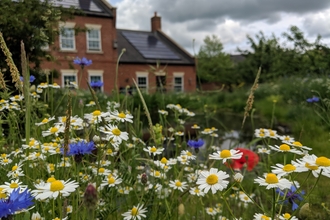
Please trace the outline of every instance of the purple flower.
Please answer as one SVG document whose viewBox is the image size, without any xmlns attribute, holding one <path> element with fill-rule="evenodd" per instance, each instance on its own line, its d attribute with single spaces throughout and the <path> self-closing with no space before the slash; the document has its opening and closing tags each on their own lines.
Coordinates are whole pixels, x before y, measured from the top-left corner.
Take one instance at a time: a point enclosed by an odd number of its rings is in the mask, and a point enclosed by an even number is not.
<svg viewBox="0 0 330 220">
<path fill-rule="evenodd" d="M 193 140 L 189 140 L 187 143 L 188 146 L 194 148 L 199 148 L 203 146 L 205 142 L 201 139 L 196 140 L 198 141 Z"/>
<path fill-rule="evenodd" d="M 307 102 L 310 103 L 319 102 L 320 99 L 318 97 L 314 96 L 311 98 L 306 99 Z"/>
<path fill-rule="evenodd" d="M 94 82 L 90 82 L 90 86 L 93 88 L 99 88 L 103 86 L 103 82 L 99 81 L 92 81 Z"/>
<path fill-rule="evenodd" d="M 35 76 L 31 75 L 30 76 L 30 83 L 31 83 L 36 79 Z M 22 83 L 24 79 L 23 76 L 20 76 L 20 80 Z"/>
<path fill-rule="evenodd" d="M 28 189 L 20 193 L 20 188 L 14 189 L 7 199 L 0 199 L 0 219 L 7 216 L 15 214 L 16 211 L 20 211 L 21 210 L 26 209 L 33 205 L 32 199 L 33 200 L 34 199 L 31 195 Z"/>
<path fill-rule="evenodd" d="M 73 63 L 79 65 L 83 68 L 83 67 L 88 66 L 92 64 L 92 60 L 88 60 L 88 59 L 84 57 L 81 59 L 78 57 L 76 57 L 73 61 Z"/>
<path fill-rule="evenodd" d="M 91 154 L 94 149 L 95 151 L 95 145 L 93 141 L 89 142 L 81 141 L 80 142 L 74 143 L 69 144 L 69 149 L 67 153 L 66 151 L 66 155 L 69 156 L 78 155 Z M 63 155 L 64 149 L 64 148 L 61 148 L 61 152 Z"/>
<path fill-rule="evenodd" d="M 297 209 L 299 207 L 297 203 L 295 202 L 300 201 L 304 200 L 302 196 L 306 193 L 303 191 L 302 191 L 299 193 L 298 194 L 297 189 L 293 184 L 286 194 L 284 192 L 277 188 L 276 191 L 278 193 L 283 197 L 285 195 L 285 199 L 283 201 L 284 204 L 288 203 L 292 204 L 292 209 L 293 211 Z"/>
</svg>

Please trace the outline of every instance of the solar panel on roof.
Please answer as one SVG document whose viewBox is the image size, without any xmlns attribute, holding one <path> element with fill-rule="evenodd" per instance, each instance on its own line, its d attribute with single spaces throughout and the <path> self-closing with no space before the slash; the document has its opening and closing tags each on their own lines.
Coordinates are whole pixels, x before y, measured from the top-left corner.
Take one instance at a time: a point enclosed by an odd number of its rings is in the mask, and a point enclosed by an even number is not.
<svg viewBox="0 0 330 220">
<path fill-rule="evenodd" d="M 176 60 L 180 59 L 178 55 L 177 55 L 166 45 L 151 34 L 147 33 L 142 33 L 123 31 L 122 33 L 125 38 L 135 47 L 144 58 L 151 59 L 167 59 Z"/>
</svg>

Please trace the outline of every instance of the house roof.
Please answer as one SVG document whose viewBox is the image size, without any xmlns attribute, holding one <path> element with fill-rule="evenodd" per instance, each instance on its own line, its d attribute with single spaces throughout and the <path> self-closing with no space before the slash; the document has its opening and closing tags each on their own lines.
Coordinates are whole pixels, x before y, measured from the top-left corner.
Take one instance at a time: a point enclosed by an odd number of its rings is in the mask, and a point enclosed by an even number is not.
<svg viewBox="0 0 330 220">
<path fill-rule="evenodd" d="M 161 64 L 184 65 L 195 65 L 194 58 L 187 52 L 178 45 L 161 31 L 154 31 L 154 32 L 117 29 L 118 56 L 125 47 L 125 51 L 120 59 L 119 63 L 154 64 L 158 62 Z"/>
<path fill-rule="evenodd" d="M 114 8 L 105 0 L 52 0 L 53 4 L 56 6 L 61 6 L 65 8 L 68 8 L 73 7 L 83 11 L 86 15 L 98 16 L 107 17 L 114 17 L 112 9 Z"/>
</svg>

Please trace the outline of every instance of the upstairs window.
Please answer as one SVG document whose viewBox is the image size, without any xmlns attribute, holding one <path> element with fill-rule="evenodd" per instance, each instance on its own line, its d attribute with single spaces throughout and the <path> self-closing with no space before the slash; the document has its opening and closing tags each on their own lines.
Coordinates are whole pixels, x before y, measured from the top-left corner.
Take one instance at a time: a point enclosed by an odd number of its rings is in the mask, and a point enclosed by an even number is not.
<svg viewBox="0 0 330 220">
<path fill-rule="evenodd" d="M 60 25 L 60 49 L 66 51 L 71 51 L 76 49 L 75 40 L 75 31 L 74 29 L 75 23 L 68 23 Z"/>
<path fill-rule="evenodd" d="M 100 52 L 102 51 L 101 42 L 101 25 L 98 25 L 86 24 L 86 26 L 88 30 L 86 33 L 87 45 L 87 51 L 92 52 Z"/>
</svg>

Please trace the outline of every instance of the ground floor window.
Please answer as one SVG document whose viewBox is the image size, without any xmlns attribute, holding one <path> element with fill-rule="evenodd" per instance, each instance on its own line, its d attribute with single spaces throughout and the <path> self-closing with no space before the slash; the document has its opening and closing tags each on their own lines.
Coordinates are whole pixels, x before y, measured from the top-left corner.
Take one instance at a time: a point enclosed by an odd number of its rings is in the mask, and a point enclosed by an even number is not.
<svg viewBox="0 0 330 220">
<path fill-rule="evenodd" d="M 183 92 L 184 90 L 184 73 L 173 73 L 173 88 L 174 92 Z"/>
</svg>

